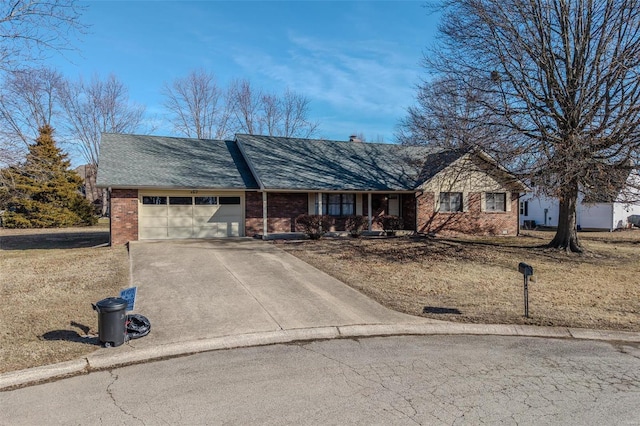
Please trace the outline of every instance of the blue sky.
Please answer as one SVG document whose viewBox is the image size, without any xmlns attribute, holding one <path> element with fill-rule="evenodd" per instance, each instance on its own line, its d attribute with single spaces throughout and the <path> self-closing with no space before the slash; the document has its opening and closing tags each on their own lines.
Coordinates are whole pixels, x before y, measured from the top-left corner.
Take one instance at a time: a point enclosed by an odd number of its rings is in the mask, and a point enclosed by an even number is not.
<svg viewBox="0 0 640 426">
<path fill-rule="evenodd" d="M 233 1 L 95 1 L 89 3 L 83 20 L 92 27 L 83 37 L 77 53 L 66 53 L 67 60 L 53 59 L 53 65 L 69 77 L 115 74 L 129 88 L 131 100 L 146 105 L 148 114 L 160 120 L 155 134 L 172 135 L 171 128 L 163 120 L 161 88 L 164 83 L 185 75 L 192 69 L 203 68 L 214 72 L 223 88 L 234 78 L 247 78 L 256 86 L 279 94 L 287 87 L 308 97 L 311 102 L 310 118 L 320 122 L 318 137 L 345 141 L 352 132 L 361 132 L 371 141 L 379 135 L 391 143 L 396 125 L 414 99 L 415 86 L 423 75 L 420 63 L 424 50 L 433 40 L 437 25 L 437 17 L 428 14 L 422 1 Z"/>
</svg>

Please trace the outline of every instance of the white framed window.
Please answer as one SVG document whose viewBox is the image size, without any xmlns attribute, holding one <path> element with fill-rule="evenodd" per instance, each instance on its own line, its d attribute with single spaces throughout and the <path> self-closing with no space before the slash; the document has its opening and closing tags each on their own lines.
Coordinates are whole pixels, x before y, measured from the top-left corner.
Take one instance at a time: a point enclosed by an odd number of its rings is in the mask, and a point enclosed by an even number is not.
<svg viewBox="0 0 640 426">
<path fill-rule="evenodd" d="M 216 205 L 218 204 L 217 197 L 213 196 L 199 196 L 195 197 L 195 204 L 198 205 Z"/>
<path fill-rule="evenodd" d="M 463 196 L 462 192 L 441 192 L 439 195 L 439 212 L 458 212 L 463 211 Z"/>
<path fill-rule="evenodd" d="M 330 194 L 322 193 L 322 215 L 337 216 L 347 216 L 355 214 L 355 194 L 350 194 L 332 193 Z M 316 194 L 315 210 L 317 215 L 319 213 L 318 198 Z"/>
<path fill-rule="evenodd" d="M 486 193 L 485 198 L 486 211 L 491 212 L 506 212 L 506 193 Z"/>
<path fill-rule="evenodd" d="M 241 201 L 240 197 L 236 196 L 219 196 L 217 202 L 218 200 L 218 204 L 223 205 L 240 205 Z"/>
<path fill-rule="evenodd" d="M 193 201 L 192 197 L 186 197 L 178 196 L 180 197 L 173 196 L 169 198 L 169 204 L 172 205 L 192 205 Z"/>
<path fill-rule="evenodd" d="M 528 201 L 520 201 L 520 215 L 523 216 L 528 216 Z"/>
<path fill-rule="evenodd" d="M 146 205 L 166 205 L 167 203 L 167 197 L 165 196 L 143 196 L 142 199 L 142 203 Z"/>
</svg>

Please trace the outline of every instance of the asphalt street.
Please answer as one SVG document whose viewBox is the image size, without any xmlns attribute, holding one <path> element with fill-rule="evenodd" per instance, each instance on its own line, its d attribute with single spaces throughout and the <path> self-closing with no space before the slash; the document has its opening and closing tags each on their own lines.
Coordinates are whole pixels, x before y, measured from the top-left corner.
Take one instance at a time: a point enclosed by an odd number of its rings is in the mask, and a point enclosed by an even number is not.
<svg viewBox="0 0 640 426">
<path fill-rule="evenodd" d="M 477 336 L 406 336 L 394 337 L 332 340 L 216 351 L 88 374 L 54 382 L 0 393 L 0 425 L 63 424 L 395 424 L 448 425 L 459 424 L 507 424 L 530 425 L 562 424 L 599 425 L 640 425 L 640 349 L 637 344 L 521 337 Z"/>
</svg>

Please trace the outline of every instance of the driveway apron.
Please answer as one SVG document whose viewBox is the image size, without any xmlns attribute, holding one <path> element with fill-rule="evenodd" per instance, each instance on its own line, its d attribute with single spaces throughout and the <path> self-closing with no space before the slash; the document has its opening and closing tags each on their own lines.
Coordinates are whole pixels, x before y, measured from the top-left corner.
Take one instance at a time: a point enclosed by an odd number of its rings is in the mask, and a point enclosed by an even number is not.
<svg viewBox="0 0 640 426">
<path fill-rule="evenodd" d="M 387 309 L 336 279 L 302 261 L 269 243 L 251 239 L 223 239 L 217 240 L 191 240 L 135 242 L 130 244 L 132 285 L 139 287 L 135 312 L 147 316 L 153 328 L 148 336 L 135 342 L 141 346 L 173 343 L 215 337 L 304 328 L 370 324 L 425 323 L 429 320 L 399 313 Z"/>
</svg>

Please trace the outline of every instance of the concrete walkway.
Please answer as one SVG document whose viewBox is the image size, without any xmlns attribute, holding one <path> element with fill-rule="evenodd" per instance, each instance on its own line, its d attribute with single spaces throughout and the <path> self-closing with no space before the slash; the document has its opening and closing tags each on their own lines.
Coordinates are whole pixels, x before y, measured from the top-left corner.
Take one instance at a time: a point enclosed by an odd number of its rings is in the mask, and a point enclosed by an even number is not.
<svg viewBox="0 0 640 426">
<path fill-rule="evenodd" d="M 130 243 L 131 285 L 139 287 L 135 311 L 150 319 L 151 334 L 116 348 L 100 349 L 80 360 L 0 375 L 0 389 L 22 385 L 61 376 L 86 372 L 139 362 L 211 350 L 281 343 L 304 340 L 407 334 L 425 335 L 434 334 L 478 334 L 513 335 L 640 342 L 640 333 L 595 331 L 591 330 L 510 325 L 490 325 L 451 323 L 402 314 L 388 309 L 334 278 L 287 253 L 276 246 L 259 240 L 239 239 L 136 242 Z"/>
</svg>

